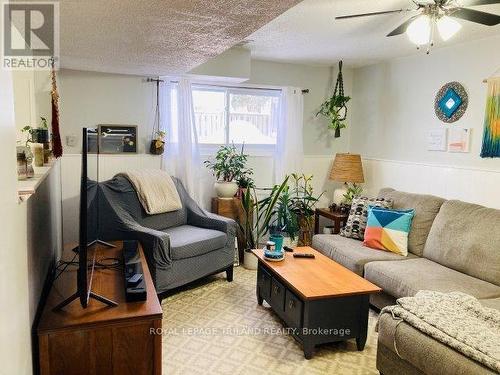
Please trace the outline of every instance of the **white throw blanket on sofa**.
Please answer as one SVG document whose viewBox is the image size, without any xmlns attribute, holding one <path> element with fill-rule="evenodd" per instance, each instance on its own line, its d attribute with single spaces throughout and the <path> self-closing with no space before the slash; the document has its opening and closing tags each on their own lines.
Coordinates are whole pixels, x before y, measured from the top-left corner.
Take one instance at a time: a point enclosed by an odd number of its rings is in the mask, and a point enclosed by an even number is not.
<svg viewBox="0 0 500 375">
<path fill-rule="evenodd" d="M 129 171 L 118 174 L 128 179 L 134 187 L 137 193 L 138 198 L 145 210 L 149 214 L 158 214 L 167 212 L 176 211 L 182 208 L 182 204 L 178 193 L 175 184 L 169 174 L 161 170 L 143 170 L 139 171 Z"/>
<path fill-rule="evenodd" d="M 469 295 L 458 292 L 444 293 L 432 291 L 420 291 L 413 297 L 405 297 L 397 299 L 397 305 L 385 307 L 380 313 L 391 313 L 393 317 L 401 319 L 415 328 L 467 356 L 500 373 L 500 311 L 482 306 L 477 299 Z"/>
</svg>

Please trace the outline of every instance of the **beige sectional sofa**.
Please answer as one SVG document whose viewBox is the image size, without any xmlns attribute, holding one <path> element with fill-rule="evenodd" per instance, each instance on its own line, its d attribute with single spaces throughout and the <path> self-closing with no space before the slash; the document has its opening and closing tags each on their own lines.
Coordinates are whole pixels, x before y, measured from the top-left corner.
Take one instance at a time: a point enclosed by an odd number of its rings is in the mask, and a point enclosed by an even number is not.
<svg viewBox="0 0 500 375">
<path fill-rule="evenodd" d="M 378 308 L 393 304 L 397 298 L 415 295 L 419 290 L 460 291 L 478 298 L 483 304 L 500 310 L 500 211 L 460 201 L 443 199 L 435 196 L 406 193 L 385 188 L 380 191 L 379 196 L 393 199 L 395 209 L 415 208 L 415 215 L 409 237 L 409 253 L 407 257 L 364 247 L 362 242 L 337 235 L 314 235 L 312 247 L 382 288 L 384 292 L 371 298 L 371 304 Z M 399 374 L 489 374 L 493 372 L 422 333 L 405 323 L 400 323 L 396 334 L 396 322 L 388 313 L 380 319 L 377 367 L 384 375 Z"/>
</svg>

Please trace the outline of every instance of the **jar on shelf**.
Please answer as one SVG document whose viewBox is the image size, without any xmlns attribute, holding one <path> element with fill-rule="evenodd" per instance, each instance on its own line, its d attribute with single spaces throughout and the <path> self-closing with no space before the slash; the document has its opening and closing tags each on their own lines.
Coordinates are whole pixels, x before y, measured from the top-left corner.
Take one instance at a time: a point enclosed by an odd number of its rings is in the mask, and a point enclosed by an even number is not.
<svg viewBox="0 0 500 375">
<path fill-rule="evenodd" d="M 25 180 L 28 178 L 27 175 L 27 162 L 26 157 L 24 152 L 17 152 L 17 170 L 18 180 Z"/>
<path fill-rule="evenodd" d="M 33 155 L 29 147 L 25 147 L 21 146 L 22 147 L 17 147 L 17 165 L 18 179 L 23 180 L 34 177 L 34 170 L 32 165 L 33 159 Z"/>
</svg>

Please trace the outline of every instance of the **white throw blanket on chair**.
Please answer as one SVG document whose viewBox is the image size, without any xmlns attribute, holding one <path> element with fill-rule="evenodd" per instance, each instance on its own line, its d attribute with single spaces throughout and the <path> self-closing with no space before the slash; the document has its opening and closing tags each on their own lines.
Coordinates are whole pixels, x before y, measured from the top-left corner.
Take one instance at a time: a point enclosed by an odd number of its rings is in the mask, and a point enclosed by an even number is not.
<svg viewBox="0 0 500 375">
<path fill-rule="evenodd" d="M 139 200 L 147 213 L 151 215 L 174 211 L 176 211 L 182 208 L 182 204 L 174 182 L 169 174 L 159 169 L 155 170 L 129 171 L 118 174 L 128 179 L 134 187 L 137 193 Z"/>
</svg>

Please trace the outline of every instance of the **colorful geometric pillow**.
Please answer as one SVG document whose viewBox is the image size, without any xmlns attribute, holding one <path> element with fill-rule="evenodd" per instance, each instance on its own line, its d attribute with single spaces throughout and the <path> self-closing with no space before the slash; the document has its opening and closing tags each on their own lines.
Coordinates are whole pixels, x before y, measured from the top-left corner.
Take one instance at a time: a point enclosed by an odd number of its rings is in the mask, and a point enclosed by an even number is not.
<svg viewBox="0 0 500 375">
<path fill-rule="evenodd" d="M 392 252 L 404 256 L 408 256 L 408 237 L 415 212 L 415 209 L 405 210 L 393 210 L 370 206 L 369 211 L 366 230 L 365 231 L 364 245 L 368 247 Z"/>
<path fill-rule="evenodd" d="M 360 198 L 353 198 L 348 219 L 344 228 L 341 230 L 340 235 L 349 238 L 363 240 L 365 235 L 365 231 L 368 214 L 369 205 L 378 207 L 391 208 L 393 203 L 392 200 L 383 198 L 378 198 L 358 197 Z"/>
</svg>

